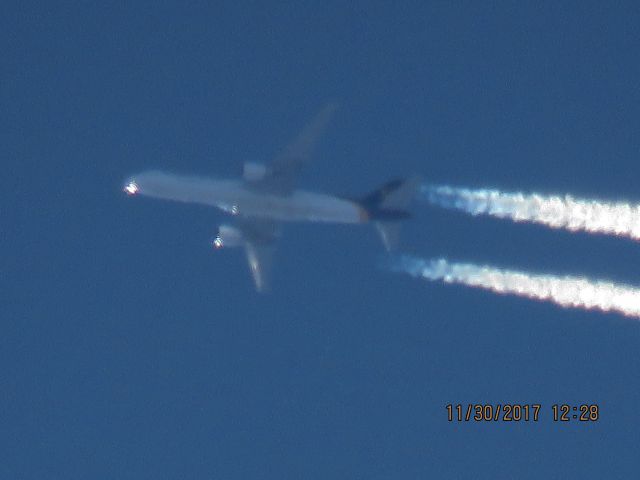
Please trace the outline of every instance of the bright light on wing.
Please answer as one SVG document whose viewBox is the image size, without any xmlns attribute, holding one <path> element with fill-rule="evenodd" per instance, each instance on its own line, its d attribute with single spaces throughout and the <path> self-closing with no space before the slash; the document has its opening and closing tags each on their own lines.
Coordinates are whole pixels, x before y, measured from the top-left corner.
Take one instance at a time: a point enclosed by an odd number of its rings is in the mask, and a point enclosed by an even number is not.
<svg viewBox="0 0 640 480">
<path fill-rule="evenodd" d="M 139 189 L 138 185 L 133 181 L 130 181 L 124 188 L 125 193 L 129 195 L 134 195 L 138 193 Z"/>
</svg>

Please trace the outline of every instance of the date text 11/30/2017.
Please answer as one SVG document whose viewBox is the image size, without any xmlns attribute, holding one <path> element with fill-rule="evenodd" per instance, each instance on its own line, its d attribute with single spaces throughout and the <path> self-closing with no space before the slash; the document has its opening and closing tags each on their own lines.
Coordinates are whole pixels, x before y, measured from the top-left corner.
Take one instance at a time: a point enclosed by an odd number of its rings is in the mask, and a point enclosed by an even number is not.
<svg viewBox="0 0 640 480">
<path fill-rule="evenodd" d="M 446 404 L 447 421 L 467 422 L 471 421 L 482 422 L 511 422 L 528 421 L 538 422 L 541 416 L 542 404 L 478 404 L 470 403 L 465 405 L 459 404 Z M 554 422 L 568 422 L 572 421 L 585 422 L 594 422 L 599 420 L 599 406 L 595 404 L 581 404 L 577 405 L 563 404 L 552 404 L 551 409 L 551 417 Z"/>
</svg>

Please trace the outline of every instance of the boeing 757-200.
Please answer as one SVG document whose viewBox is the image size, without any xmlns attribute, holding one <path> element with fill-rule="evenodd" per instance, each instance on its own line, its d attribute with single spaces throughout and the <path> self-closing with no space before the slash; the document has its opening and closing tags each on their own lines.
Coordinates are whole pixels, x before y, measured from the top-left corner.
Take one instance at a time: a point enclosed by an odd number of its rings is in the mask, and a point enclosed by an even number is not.
<svg viewBox="0 0 640 480">
<path fill-rule="evenodd" d="M 269 271 L 276 241 L 279 236 L 281 222 L 296 221 L 326 222 L 359 224 L 373 221 L 387 250 L 394 249 L 398 239 L 400 221 L 410 216 L 406 208 L 419 184 L 417 179 L 391 181 L 379 189 L 359 200 L 349 199 L 295 189 L 294 182 L 301 169 L 310 159 L 314 146 L 335 109 L 335 105 L 328 105 L 303 129 L 299 136 L 276 157 L 269 166 L 245 162 L 243 169 L 243 178 L 239 180 L 220 180 L 198 177 L 177 175 L 156 171 L 149 171 L 133 176 L 123 189 L 129 195 L 141 195 L 170 200 L 204 204 L 214 206 L 236 217 L 235 226 L 221 225 L 212 246 L 216 248 L 241 246 L 245 248 L 247 258 L 257 291 L 265 291 L 268 287 Z"/>
</svg>

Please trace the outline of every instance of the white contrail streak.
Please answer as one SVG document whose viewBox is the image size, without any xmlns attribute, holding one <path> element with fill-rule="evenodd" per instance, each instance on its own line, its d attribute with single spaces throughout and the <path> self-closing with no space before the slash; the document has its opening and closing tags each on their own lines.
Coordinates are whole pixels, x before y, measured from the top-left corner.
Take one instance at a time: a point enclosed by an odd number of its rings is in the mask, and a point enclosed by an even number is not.
<svg viewBox="0 0 640 480">
<path fill-rule="evenodd" d="M 445 186 L 423 186 L 423 193 L 429 202 L 443 207 L 458 209 L 474 215 L 485 214 L 500 218 L 507 218 L 517 222 L 534 222 L 554 228 L 616 235 L 640 240 L 640 205 L 633 205 L 626 203 L 608 203 L 594 200 L 576 199 L 568 195 L 562 196 L 548 196 L 536 194 L 510 193 L 497 190 L 473 189 Z"/>
<path fill-rule="evenodd" d="M 501 294 L 511 294 L 538 300 L 549 301 L 564 307 L 600 310 L 606 312 L 617 312 L 630 317 L 640 318 L 640 288 L 608 282 L 568 276 L 562 277 L 499 269 L 494 267 L 463 263 L 450 263 L 444 259 L 423 260 L 411 257 L 402 257 L 391 264 L 391 271 L 399 271 L 430 280 L 454 284 L 459 284 L 486 289 Z"/>
</svg>

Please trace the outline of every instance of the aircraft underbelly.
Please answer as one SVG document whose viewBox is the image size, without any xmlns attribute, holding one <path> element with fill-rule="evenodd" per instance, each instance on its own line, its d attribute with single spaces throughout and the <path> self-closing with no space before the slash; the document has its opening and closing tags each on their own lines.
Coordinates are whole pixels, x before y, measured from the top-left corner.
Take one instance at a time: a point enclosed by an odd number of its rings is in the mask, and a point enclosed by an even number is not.
<svg viewBox="0 0 640 480">
<path fill-rule="evenodd" d="M 295 192 L 291 195 L 286 197 L 280 197 L 269 195 L 248 195 L 244 198 L 238 200 L 235 213 L 245 215 L 269 218 L 281 221 L 310 221 L 344 223 L 359 223 L 363 221 L 361 209 L 354 203 L 326 195 L 303 192 Z"/>
<path fill-rule="evenodd" d="M 366 220 L 366 215 L 360 207 L 352 202 L 327 195 L 303 191 L 296 191 L 289 195 L 278 196 L 255 191 L 239 181 L 183 176 L 152 171 L 138 174 L 132 181 L 135 186 L 135 192 L 143 195 L 170 200 L 215 206 L 231 214 L 261 217 L 282 221 L 307 221 L 349 223 L 359 223 Z"/>
</svg>

